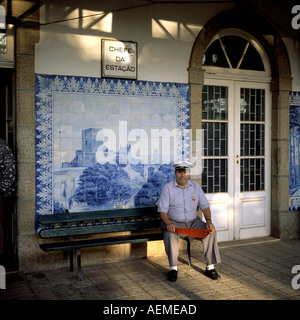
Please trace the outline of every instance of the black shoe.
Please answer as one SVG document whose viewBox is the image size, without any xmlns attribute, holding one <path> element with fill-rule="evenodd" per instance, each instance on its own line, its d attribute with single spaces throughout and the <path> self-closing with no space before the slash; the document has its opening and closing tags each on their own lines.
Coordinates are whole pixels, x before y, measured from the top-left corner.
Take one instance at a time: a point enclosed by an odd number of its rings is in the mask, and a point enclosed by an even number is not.
<svg viewBox="0 0 300 320">
<path fill-rule="evenodd" d="M 177 279 L 177 271 L 175 270 L 170 270 L 168 274 L 168 278 L 167 276 L 168 281 L 175 282 Z"/>
<path fill-rule="evenodd" d="M 214 280 L 218 280 L 220 277 L 216 270 L 215 269 L 209 270 L 206 269 L 205 271 L 205 275 L 211 279 Z"/>
</svg>

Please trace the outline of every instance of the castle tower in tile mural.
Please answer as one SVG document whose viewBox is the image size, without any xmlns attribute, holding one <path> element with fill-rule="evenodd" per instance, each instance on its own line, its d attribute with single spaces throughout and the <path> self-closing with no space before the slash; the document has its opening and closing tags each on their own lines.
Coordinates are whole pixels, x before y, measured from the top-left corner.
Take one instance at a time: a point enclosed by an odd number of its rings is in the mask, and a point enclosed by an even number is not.
<svg viewBox="0 0 300 320">
<path fill-rule="evenodd" d="M 55 187 L 53 212 L 62 212 L 66 209 L 71 210 L 83 210 L 90 207 L 97 208 L 140 206 L 155 205 L 159 197 L 160 191 L 163 185 L 172 179 L 173 175 L 170 164 L 154 164 L 142 163 L 136 159 L 131 159 L 130 146 L 121 147 L 120 151 L 116 152 L 114 158 L 116 163 L 97 163 L 97 159 L 96 154 L 98 149 L 104 142 L 97 140 L 97 134 L 100 129 L 92 128 L 82 130 L 82 150 L 77 150 L 74 159 L 69 162 L 62 162 L 62 169 L 56 169 L 54 173 L 54 183 Z M 120 154 L 126 154 L 127 163 L 120 162 Z M 158 150 L 154 150 L 154 154 L 158 154 Z"/>
</svg>

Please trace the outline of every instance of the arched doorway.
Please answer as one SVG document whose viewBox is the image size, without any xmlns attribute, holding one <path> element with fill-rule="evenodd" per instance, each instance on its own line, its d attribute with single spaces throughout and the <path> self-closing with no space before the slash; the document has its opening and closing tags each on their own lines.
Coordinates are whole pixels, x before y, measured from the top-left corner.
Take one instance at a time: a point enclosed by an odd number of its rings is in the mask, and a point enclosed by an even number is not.
<svg viewBox="0 0 300 320">
<path fill-rule="evenodd" d="M 249 13 L 248 18 L 242 20 L 240 9 L 223 13 L 214 18 L 202 29 L 195 42 L 191 56 L 189 74 L 191 89 L 191 128 L 204 130 L 204 168 L 200 182 L 210 201 L 220 241 L 272 235 L 280 235 L 280 224 L 278 220 L 280 210 L 274 195 L 285 191 L 272 183 L 278 179 L 277 170 L 285 170 L 271 155 L 278 148 L 278 144 L 288 152 L 288 139 L 279 141 L 277 137 L 272 137 L 271 129 L 278 112 L 278 100 L 285 99 L 288 107 L 288 89 L 291 85 L 289 61 L 284 45 L 274 30 L 277 41 L 276 45 L 267 37 L 262 36 L 267 27 L 269 34 L 271 29 L 264 21 L 255 17 L 258 24 L 253 28 L 253 14 Z M 288 172 L 284 173 L 288 181 Z M 283 125 L 288 129 L 288 122 Z M 276 173 L 271 171 L 276 166 Z"/>
</svg>

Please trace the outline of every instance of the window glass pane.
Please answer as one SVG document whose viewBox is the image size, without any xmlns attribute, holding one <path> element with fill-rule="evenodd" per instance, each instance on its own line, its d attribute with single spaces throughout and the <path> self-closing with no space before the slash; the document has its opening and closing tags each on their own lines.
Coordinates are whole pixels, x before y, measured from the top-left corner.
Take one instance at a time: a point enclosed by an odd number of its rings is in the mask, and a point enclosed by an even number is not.
<svg viewBox="0 0 300 320">
<path fill-rule="evenodd" d="M 227 68 L 231 68 L 227 61 L 226 56 L 229 60 L 232 68 L 235 69 L 253 70 L 260 71 L 265 71 L 264 65 L 260 55 L 253 45 L 247 40 L 241 37 L 233 35 L 224 36 L 219 39 L 216 39 L 209 47 L 206 51 L 203 60 L 202 64 L 205 66 L 213 66 Z M 222 49 L 221 41 L 223 45 Z"/>
<path fill-rule="evenodd" d="M 241 192 L 252 191 L 258 191 L 263 190 L 265 189 L 265 185 L 264 176 L 265 159 L 241 159 L 240 173 L 241 185 Z"/>
<path fill-rule="evenodd" d="M 239 62 L 243 55 L 243 53 L 248 42 L 248 41 L 243 38 L 236 36 L 225 36 L 221 38 L 221 40 L 224 46 L 229 59 L 232 66 L 232 68 L 236 69 Z"/>
<path fill-rule="evenodd" d="M 264 65 L 261 58 L 259 53 L 257 51 L 252 44 L 249 44 L 249 46 L 242 62 L 239 68 L 239 69 L 254 70 L 261 71 L 265 71 Z"/>
<path fill-rule="evenodd" d="M 225 56 L 220 43 L 218 39 L 211 44 L 205 53 L 204 57 L 203 58 L 203 65 L 208 66 L 215 66 L 220 67 L 229 68 L 229 66 L 228 64 Z"/>
<path fill-rule="evenodd" d="M 208 86 L 204 85 L 202 93 L 202 119 L 217 120 L 228 120 L 228 88 L 219 86 Z"/>
</svg>

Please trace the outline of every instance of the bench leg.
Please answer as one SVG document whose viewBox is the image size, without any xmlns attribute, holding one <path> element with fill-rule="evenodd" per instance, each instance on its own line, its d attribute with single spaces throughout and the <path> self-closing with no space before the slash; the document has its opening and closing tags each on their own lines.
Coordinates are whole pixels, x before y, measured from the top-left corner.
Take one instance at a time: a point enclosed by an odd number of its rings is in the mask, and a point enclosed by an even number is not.
<svg viewBox="0 0 300 320">
<path fill-rule="evenodd" d="M 82 281 L 83 279 L 83 275 L 81 267 L 81 254 L 79 249 L 76 250 L 77 260 L 78 276 L 79 281 Z"/>
<path fill-rule="evenodd" d="M 69 251 L 70 267 L 70 272 L 73 272 L 74 270 L 73 255 L 73 249 L 70 249 Z M 71 237 L 69 237 L 69 241 L 71 241 L 74 239 Z"/>
<path fill-rule="evenodd" d="M 73 272 L 74 271 L 73 256 L 73 249 L 70 249 L 69 252 L 70 266 L 70 272 Z"/>
</svg>

